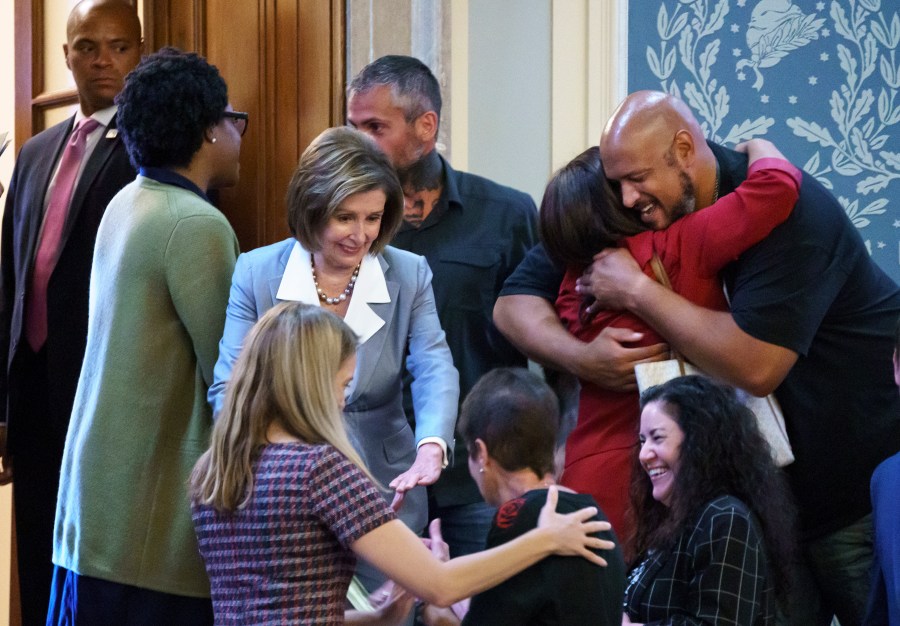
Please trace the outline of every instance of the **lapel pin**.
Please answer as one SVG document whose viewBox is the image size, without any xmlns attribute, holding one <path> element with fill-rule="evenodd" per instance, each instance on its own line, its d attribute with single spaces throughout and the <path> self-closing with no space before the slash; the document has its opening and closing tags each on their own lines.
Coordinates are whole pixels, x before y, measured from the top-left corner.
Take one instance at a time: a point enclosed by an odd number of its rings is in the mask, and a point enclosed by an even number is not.
<svg viewBox="0 0 900 626">
<path fill-rule="evenodd" d="M 107 131 L 106 136 L 107 139 L 114 139 L 118 136 L 118 132 L 116 128 L 112 128 Z"/>
</svg>

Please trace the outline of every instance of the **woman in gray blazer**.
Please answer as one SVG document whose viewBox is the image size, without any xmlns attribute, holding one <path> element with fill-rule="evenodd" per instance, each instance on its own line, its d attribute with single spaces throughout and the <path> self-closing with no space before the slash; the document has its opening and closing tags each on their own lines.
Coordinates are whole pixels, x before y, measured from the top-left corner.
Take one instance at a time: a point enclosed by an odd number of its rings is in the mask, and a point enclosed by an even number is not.
<svg viewBox="0 0 900 626">
<path fill-rule="evenodd" d="M 427 501 L 424 486 L 436 482 L 451 450 L 459 396 L 458 375 L 438 319 L 431 285 L 432 273 L 423 257 L 386 246 L 402 221 L 403 195 L 397 176 L 386 157 L 366 135 L 345 126 L 326 130 L 303 152 L 287 193 L 288 219 L 293 238 L 240 255 L 235 266 L 222 341 L 208 398 L 216 414 L 223 404 L 226 385 L 246 334 L 261 315 L 279 301 L 297 301 L 321 305 L 342 318 L 360 338 L 356 373 L 347 393 L 345 416 L 351 437 L 371 472 L 384 486 L 394 489 L 393 500 L 400 518 L 416 533 L 424 529 L 427 516 Z M 412 389 L 417 426 L 414 434 L 402 410 L 403 359 L 415 380 Z"/>
</svg>

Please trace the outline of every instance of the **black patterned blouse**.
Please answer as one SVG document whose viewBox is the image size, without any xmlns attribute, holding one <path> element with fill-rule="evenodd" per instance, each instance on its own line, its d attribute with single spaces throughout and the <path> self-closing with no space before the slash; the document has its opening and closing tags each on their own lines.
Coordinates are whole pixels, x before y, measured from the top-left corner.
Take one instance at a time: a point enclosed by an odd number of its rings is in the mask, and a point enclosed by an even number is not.
<svg viewBox="0 0 900 626">
<path fill-rule="evenodd" d="M 756 519 L 743 502 L 732 496 L 720 496 L 707 504 L 699 514 L 694 524 L 684 530 L 672 549 L 652 551 L 629 573 L 625 593 L 625 610 L 634 623 L 683 625 L 706 624 L 730 624 L 744 626 L 769 626 L 775 622 L 775 605 L 774 588 L 769 576 L 762 532 Z"/>
</svg>

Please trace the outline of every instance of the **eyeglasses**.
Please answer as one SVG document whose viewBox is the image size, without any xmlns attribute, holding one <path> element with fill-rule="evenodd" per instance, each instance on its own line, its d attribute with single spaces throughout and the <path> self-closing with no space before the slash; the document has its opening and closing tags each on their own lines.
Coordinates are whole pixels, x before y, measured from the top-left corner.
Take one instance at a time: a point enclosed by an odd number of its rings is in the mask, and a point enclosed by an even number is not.
<svg viewBox="0 0 900 626">
<path fill-rule="evenodd" d="M 248 125 L 249 115 L 247 112 L 228 111 L 223 111 L 223 117 L 231 118 L 236 128 L 241 136 L 245 134 Z"/>
</svg>

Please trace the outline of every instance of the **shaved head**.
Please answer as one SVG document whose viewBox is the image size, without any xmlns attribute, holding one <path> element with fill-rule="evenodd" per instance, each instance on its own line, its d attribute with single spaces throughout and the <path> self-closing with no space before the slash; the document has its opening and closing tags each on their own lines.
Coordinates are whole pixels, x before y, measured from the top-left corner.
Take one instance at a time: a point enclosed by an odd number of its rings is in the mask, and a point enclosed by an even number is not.
<svg viewBox="0 0 900 626">
<path fill-rule="evenodd" d="M 601 155 L 604 141 L 621 141 L 623 137 L 627 138 L 656 136 L 659 142 L 669 142 L 680 129 L 690 133 L 694 140 L 700 143 L 705 142 L 704 134 L 692 112 L 684 102 L 666 93 L 654 91 L 638 91 L 627 96 L 614 112 L 605 126 L 601 139 Z"/>
<path fill-rule="evenodd" d="M 130 36 L 136 41 L 141 41 L 141 24 L 134 6 L 123 0 L 81 0 L 70 12 L 67 22 L 67 39 L 70 44 L 74 36 L 78 31 L 80 25 L 85 21 L 100 13 L 117 16 L 121 18 L 123 26 L 127 28 Z"/>
<path fill-rule="evenodd" d="M 624 206 L 640 212 L 641 218 L 651 229 L 663 229 L 685 214 L 714 202 L 717 171 L 715 158 L 694 115 L 684 102 L 666 93 L 654 91 L 639 91 L 629 95 L 616 109 L 605 126 L 600 139 L 600 152 L 607 177 L 620 185 Z"/>
</svg>

